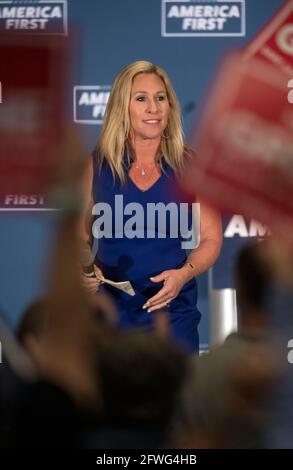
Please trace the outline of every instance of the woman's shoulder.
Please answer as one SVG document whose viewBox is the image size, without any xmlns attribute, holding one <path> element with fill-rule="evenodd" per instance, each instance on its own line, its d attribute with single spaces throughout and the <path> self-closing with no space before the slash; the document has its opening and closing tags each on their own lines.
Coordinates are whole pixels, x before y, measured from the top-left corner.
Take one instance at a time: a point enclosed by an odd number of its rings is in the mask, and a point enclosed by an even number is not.
<svg viewBox="0 0 293 470">
<path fill-rule="evenodd" d="M 197 156 L 196 152 L 185 143 L 183 152 L 180 161 L 176 161 L 162 155 L 161 162 L 161 166 L 164 172 L 168 174 L 172 174 L 175 178 L 180 180 L 185 175 L 186 177 L 186 172 L 188 171 L 189 165 L 192 165 Z"/>
<path fill-rule="evenodd" d="M 187 144 L 185 144 L 184 147 L 181 164 L 180 164 L 174 168 L 169 169 L 167 172 L 173 176 L 172 181 L 174 184 L 173 188 L 179 199 L 183 202 L 196 202 L 197 198 L 196 188 L 192 188 L 186 184 L 186 178 L 190 171 L 190 168 L 192 168 L 197 157 L 197 153 Z"/>
</svg>

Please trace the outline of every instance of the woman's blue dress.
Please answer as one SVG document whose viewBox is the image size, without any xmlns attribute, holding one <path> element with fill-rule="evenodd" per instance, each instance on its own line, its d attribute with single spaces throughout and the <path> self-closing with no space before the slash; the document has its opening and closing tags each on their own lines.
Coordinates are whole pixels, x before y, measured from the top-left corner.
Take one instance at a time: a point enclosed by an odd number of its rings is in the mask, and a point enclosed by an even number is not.
<svg viewBox="0 0 293 470">
<path fill-rule="evenodd" d="M 137 327 L 151 328 L 156 311 L 149 313 L 142 307 L 148 299 L 156 294 L 164 284 L 151 282 L 150 277 L 155 276 L 166 270 L 180 268 L 187 259 L 186 249 L 182 245 L 186 235 L 180 227 L 186 226 L 186 217 L 190 228 L 192 222 L 191 211 L 191 203 L 179 186 L 173 170 L 164 161 L 162 174 L 150 189 L 142 192 L 128 176 L 127 184 L 122 184 L 117 176 L 114 181 L 108 162 L 104 162 L 100 170 L 94 154 L 93 163 L 94 172 L 93 181 L 94 219 L 93 232 L 97 248 L 96 263 L 101 269 L 105 277 L 115 281 L 130 281 L 136 293 L 134 297 L 105 284 L 101 287 L 114 299 L 119 315 L 119 323 L 122 328 Z M 201 315 L 197 308 L 197 280 L 194 278 L 185 284 L 177 297 L 170 304 L 168 308 L 170 320 L 171 335 L 181 344 L 185 351 L 192 352 L 198 351 L 199 343 L 197 328 Z"/>
</svg>

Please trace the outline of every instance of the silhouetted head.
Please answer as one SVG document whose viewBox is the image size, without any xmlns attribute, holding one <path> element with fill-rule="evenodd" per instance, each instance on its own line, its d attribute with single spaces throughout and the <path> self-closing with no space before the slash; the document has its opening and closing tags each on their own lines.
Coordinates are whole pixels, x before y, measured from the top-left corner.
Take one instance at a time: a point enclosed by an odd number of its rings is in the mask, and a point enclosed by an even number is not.
<svg viewBox="0 0 293 470">
<path fill-rule="evenodd" d="M 264 327 L 268 326 L 269 320 L 269 315 L 266 309 L 269 290 L 272 284 L 272 276 L 271 271 L 264 259 L 259 253 L 259 243 L 255 242 L 244 246 L 240 251 L 237 258 L 235 266 L 235 281 L 237 298 L 238 314 L 238 320 L 240 327 L 250 328 L 259 327 Z"/>
</svg>

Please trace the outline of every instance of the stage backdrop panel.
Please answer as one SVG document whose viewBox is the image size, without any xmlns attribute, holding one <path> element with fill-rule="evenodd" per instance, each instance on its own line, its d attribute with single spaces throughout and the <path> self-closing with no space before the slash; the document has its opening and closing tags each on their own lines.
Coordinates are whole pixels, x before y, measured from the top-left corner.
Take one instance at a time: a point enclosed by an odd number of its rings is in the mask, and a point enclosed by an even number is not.
<svg viewBox="0 0 293 470">
<path fill-rule="evenodd" d="M 213 81 L 214 73 L 224 54 L 232 48 L 243 47 L 263 26 L 281 4 L 282 0 L 262 0 L 212 1 L 132 0 L 70 0 L 51 2 L 0 2 L 0 28 L 34 35 L 37 42 L 39 34 L 62 34 L 78 38 L 77 74 L 72 75 L 68 89 L 68 114 L 77 131 L 82 132 L 88 153 L 92 151 L 100 131 L 104 112 L 114 76 L 121 67 L 136 60 L 145 59 L 162 66 L 170 76 L 181 104 L 184 128 L 187 138 L 192 125 L 196 121 L 208 87 Z M 6 311 L 6 316 L 12 327 L 17 325 L 23 309 L 29 301 L 41 293 L 44 274 L 46 274 L 46 258 L 49 254 L 50 236 L 50 215 L 45 212 L 20 212 L 21 207 L 17 206 L 18 212 L 1 211 L 0 228 L 1 266 L 1 290 L 0 303 Z M 225 236 L 223 252 L 215 268 L 214 287 L 232 286 L 231 271 L 234 255 L 244 238 L 235 234 L 231 237 Z M 209 341 L 208 328 L 209 309 L 207 281 L 207 274 L 199 278 L 199 305 L 203 315 L 200 330 L 202 348 L 206 347 Z M 20 22 L 16 15 L 5 18 L 4 7 L 41 7 L 36 13 L 35 22 L 30 18 L 27 23 Z M 218 14 L 210 21 L 204 20 L 200 14 L 205 6 L 218 7 Z M 2 83 L 2 97 L 5 98 L 5 83 Z M 227 16 L 232 7 L 235 14 Z M 56 8 L 54 17 L 52 7 Z"/>
</svg>

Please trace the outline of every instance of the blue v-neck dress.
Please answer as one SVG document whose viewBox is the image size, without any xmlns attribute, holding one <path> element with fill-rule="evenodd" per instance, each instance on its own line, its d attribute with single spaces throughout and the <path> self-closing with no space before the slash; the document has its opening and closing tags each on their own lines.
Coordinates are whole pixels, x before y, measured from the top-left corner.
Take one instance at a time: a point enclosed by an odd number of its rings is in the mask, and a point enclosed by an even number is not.
<svg viewBox="0 0 293 470">
<path fill-rule="evenodd" d="M 180 228 L 180 204 L 184 203 L 184 208 L 188 207 L 188 219 L 191 224 L 191 204 L 179 188 L 174 172 L 167 164 L 163 162 L 163 171 L 160 177 L 148 191 L 141 191 L 129 177 L 124 186 L 116 176 L 114 181 L 108 162 L 104 162 L 100 170 L 94 154 L 93 159 L 93 185 L 92 189 L 94 205 L 93 210 L 94 219 L 93 226 L 93 233 L 97 246 L 96 263 L 101 269 L 105 277 L 115 281 L 130 281 L 137 295 L 131 296 L 105 284 L 101 287 L 114 299 L 118 311 L 119 323 L 122 328 L 138 327 L 151 328 L 156 311 L 149 313 L 142 308 L 146 301 L 157 293 L 164 284 L 151 282 L 150 277 L 155 276 L 166 270 L 180 268 L 186 260 L 186 250 L 182 246 L 183 239 Z M 195 278 L 185 284 L 176 299 L 171 302 L 168 310 L 172 337 L 188 352 L 197 352 L 199 344 L 197 328 L 201 315 L 197 308 L 197 284 Z M 179 211 L 174 211 L 175 203 Z M 157 207 L 157 213 L 152 210 Z"/>
</svg>

